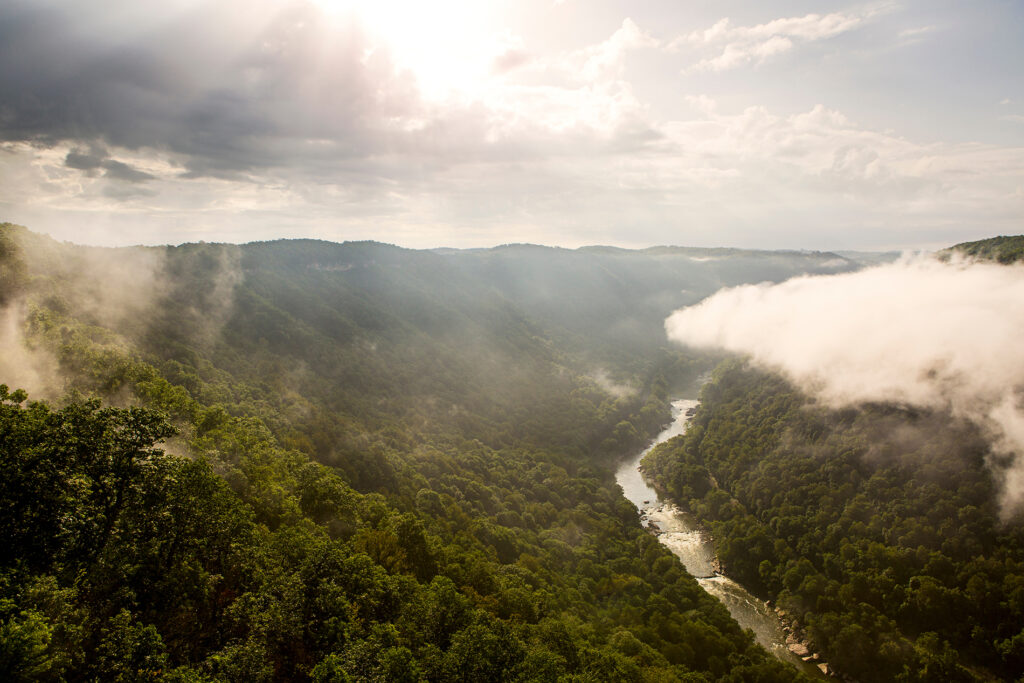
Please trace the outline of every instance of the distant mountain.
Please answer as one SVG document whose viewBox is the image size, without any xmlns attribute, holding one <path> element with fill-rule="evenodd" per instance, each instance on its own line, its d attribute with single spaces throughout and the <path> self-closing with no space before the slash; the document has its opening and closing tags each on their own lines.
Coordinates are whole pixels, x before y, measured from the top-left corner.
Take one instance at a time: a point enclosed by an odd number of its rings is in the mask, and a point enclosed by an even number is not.
<svg viewBox="0 0 1024 683">
<path fill-rule="evenodd" d="M 898 251 L 872 252 L 860 251 L 841 250 L 834 252 L 839 255 L 865 266 L 870 265 L 877 265 L 896 261 L 902 253 Z"/>
<path fill-rule="evenodd" d="M 527 245 L 509 245 L 490 249 L 417 251 L 371 242 L 334 243 L 314 240 L 283 240 L 242 245 L 209 244 L 111 249 L 73 247 L 10 225 L 4 227 L 5 240 L 20 256 L 6 259 L 7 268 L 30 274 L 37 301 L 44 286 L 51 302 L 92 324 L 111 324 L 143 349 L 184 363 L 199 340 L 218 367 L 252 374 L 259 358 L 289 359 L 316 368 L 316 380 L 363 387 L 366 393 L 407 393 L 437 372 L 448 375 L 433 385 L 473 377 L 491 389 L 508 383 L 509 362 L 522 369 L 522 355 L 572 365 L 576 372 L 608 371 L 623 380 L 636 379 L 651 356 L 668 345 L 663 326 L 665 317 L 677 308 L 695 303 L 723 287 L 766 281 L 778 282 L 797 275 L 847 272 L 861 264 L 832 253 L 660 247 L 638 251 L 596 246 L 573 250 Z M 404 376 L 400 359 L 426 353 L 438 360 L 436 366 Z M 26 285 L 23 277 L 13 275 L 10 290 Z"/>
<path fill-rule="evenodd" d="M 446 252 L 446 256 L 453 268 L 496 291 L 543 326 L 552 335 L 573 347 L 605 362 L 629 363 L 628 355 L 649 353 L 666 344 L 663 326 L 666 315 L 677 309 L 697 302 L 721 288 L 765 281 L 778 282 L 800 274 L 828 274 L 856 270 L 861 264 L 832 253 L 660 247 L 638 250 L 594 246 L 571 250 L 525 245 L 511 245 L 492 249 Z"/>
</svg>

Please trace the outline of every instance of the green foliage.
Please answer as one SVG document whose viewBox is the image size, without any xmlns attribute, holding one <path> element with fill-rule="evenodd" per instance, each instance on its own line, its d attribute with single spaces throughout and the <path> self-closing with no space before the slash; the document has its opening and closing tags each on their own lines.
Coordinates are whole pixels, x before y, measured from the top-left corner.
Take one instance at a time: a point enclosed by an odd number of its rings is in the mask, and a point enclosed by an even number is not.
<svg viewBox="0 0 1024 683">
<path fill-rule="evenodd" d="M 612 464 L 657 431 L 668 415 L 667 386 L 695 378 L 707 360 L 636 345 L 610 350 L 631 334 L 588 337 L 605 319 L 600 306 L 555 326 L 553 307 L 541 316 L 536 292 L 514 297 L 515 283 L 496 276 L 488 281 L 469 260 L 372 244 L 276 243 L 236 247 L 206 244 L 123 252 L 156 268 L 154 298 L 130 305 L 90 268 L 91 259 L 118 268 L 120 252 L 77 249 L 5 227 L 5 292 L 23 302 L 25 343 L 49 358 L 62 377 L 54 403 L 30 402 L 24 392 L 0 389 L 0 526 L 8 545 L 0 560 L 0 662 L 4 679 L 225 681 L 498 680 L 780 680 L 797 674 L 762 651 L 639 525 L 635 512 L 614 485 Z M 614 397 L 590 377 L 597 361 L 633 391 Z M 789 261 L 770 267 L 778 276 L 795 268 Z M 643 313 L 652 321 L 663 302 Z"/>
<path fill-rule="evenodd" d="M 338 481 L 325 488 L 342 493 L 338 514 L 354 514 L 348 537 L 333 539 L 322 506 L 313 506 L 319 522 L 303 514 L 290 452 L 249 442 L 270 465 L 254 474 L 295 502 L 296 516 L 258 522 L 265 500 L 233 492 L 206 463 L 165 455 L 152 444 L 172 433 L 163 416 L 143 408 L 101 408 L 96 401 L 74 402 L 57 411 L 4 388 L 0 433 L 20 439 L 5 442 L 4 455 L 48 452 L 58 473 L 32 482 L 39 506 L 24 498 L 12 519 L 75 520 L 52 538 L 22 534 L 6 568 L 0 661 L 12 678 L 58 675 L 72 664 L 102 680 L 293 680 L 529 680 L 569 675 L 606 680 L 638 680 L 644 671 L 671 681 L 687 671 L 725 672 L 737 666 L 769 671 L 777 667 L 694 581 L 677 570 L 670 555 L 619 509 L 617 493 L 597 478 L 569 474 L 537 454 L 521 452 L 470 460 L 473 470 L 439 459 L 419 469 L 425 480 L 439 487 L 436 516 L 398 511 L 377 494 L 361 497 Z M 17 481 L 26 481 L 38 462 L 24 457 L 4 462 Z M 532 511 L 534 522 L 500 527 L 493 520 Z M 459 488 L 474 488 L 483 508 L 473 509 Z M 316 479 L 336 477 L 323 469 Z M 478 496 L 490 490 L 491 503 Z"/>
<path fill-rule="evenodd" d="M 69 556 L 85 562 L 103 553 L 114 534 L 121 532 L 123 514 L 141 506 L 162 478 L 165 461 L 162 451 L 153 448 L 152 443 L 171 436 L 175 431 L 160 414 L 141 409 L 101 408 L 98 399 L 70 405 L 54 413 L 45 404 L 37 403 L 21 408 L 27 397 L 23 391 L 10 392 L 6 385 L 0 385 L 0 467 L 5 473 L 0 488 L 0 531 L 7 540 L 6 552 L 0 559 L 0 567 L 10 569 L 23 565 L 34 570 L 46 571 Z"/>
<path fill-rule="evenodd" d="M 1024 258 L 1024 235 L 1016 236 L 1000 236 L 982 240 L 957 244 L 944 251 L 940 255 L 947 258 L 950 254 L 955 253 L 974 258 L 996 261 L 1005 264 L 1014 263 Z"/>
<path fill-rule="evenodd" d="M 834 412 L 817 406 L 779 378 L 732 361 L 717 369 L 688 434 L 660 446 L 644 463 L 662 486 L 683 502 L 710 528 L 727 572 L 765 597 L 774 599 L 837 670 L 860 680 L 970 680 L 1018 676 L 1020 620 L 1024 611 L 1024 536 L 1018 523 L 1007 524 L 999 517 L 997 486 L 985 461 L 991 456 L 975 427 L 948 416 L 881 404 Z"/>
<path fill-rule="evenodd" d="M 53 674 L 59 667 L 50 653 L 52 634 L 52 628 L 45 616 L 33 610 L 27 610 L 13 615 L 9 607 L 5 604 L 5 620 L 0 629 L 0 672 L 7 681 L 27 681 L 38 680 Z"/>
</svg>

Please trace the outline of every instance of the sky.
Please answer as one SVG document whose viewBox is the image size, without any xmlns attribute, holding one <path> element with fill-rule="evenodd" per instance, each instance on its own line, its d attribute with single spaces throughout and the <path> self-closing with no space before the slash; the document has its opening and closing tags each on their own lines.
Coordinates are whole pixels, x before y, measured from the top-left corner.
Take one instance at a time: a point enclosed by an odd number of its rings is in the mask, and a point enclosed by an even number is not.
<svg viewBox="0 0 1024 683">
<path fill-rule="evenodd" d="M 416 248 L 490 246 L 518 241 L 570 247 L 590 244 L 716 246 L 785 249 L 937 249 L 960 241 L 1024 232 L 1024 4 L 1018 0 L 834 2 L 527 0 L 494 1 L 292 0 L 1 0 L 0 5 L 0 218 L 80 244 L 117 245 L 312 237 L 336 241 L 370 239 Z"/>
</svg>

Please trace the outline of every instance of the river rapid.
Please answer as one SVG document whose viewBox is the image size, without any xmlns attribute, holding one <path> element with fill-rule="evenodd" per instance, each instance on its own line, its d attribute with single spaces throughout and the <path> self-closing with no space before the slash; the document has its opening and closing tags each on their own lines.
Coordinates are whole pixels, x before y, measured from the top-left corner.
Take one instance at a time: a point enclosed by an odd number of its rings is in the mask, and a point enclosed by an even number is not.
<svg viewBox="0 0 1024 683">
<path fill-rule="evenodd" d="M 675 554 L 704 590 L 721 601 L 741 627 L 751 629 L 759 643 L 778 658 L 794 664 L 803 672 L 820 677 L 822 673 L 813 663 L 806 662 L 789 650 L 783 625 L 774 611 L 739 584 L 718 572 L 713 542 L 690 515 L 673 504 L 660 499 L 656 491 L 647 483 L 639 469 L 642 458 L 655 446 L 675 436 L 685 433 L 690 417 L 685 413 L 699 405 L 697 400 L 681 399 L 672 402 L 672 423 L 658 435 L 652 444 L 640 454 L 623 462 L 616 472 L 616 480 L 627 498 L 638 508 L 643 526 L 657 535 L 658 540 Z"/>
</svg>

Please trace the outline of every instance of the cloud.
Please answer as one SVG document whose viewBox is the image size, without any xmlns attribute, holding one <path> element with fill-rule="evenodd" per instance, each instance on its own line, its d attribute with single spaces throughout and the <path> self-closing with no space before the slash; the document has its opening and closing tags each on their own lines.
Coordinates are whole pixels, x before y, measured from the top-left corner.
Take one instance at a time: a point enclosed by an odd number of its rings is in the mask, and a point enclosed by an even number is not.
<svg viewBox="0 0 1024 683">
<path fill-rule="evenodd" d="M 1018 229 L 1023 208 L 1024 157 L 1017 148 L 967 143 L 922 143 L 862 126 L 838 111 L 821 106 L 785 116 L 759 105 L 729 112 L 711 98 L 694 98 L 692 119 L 657 121 L 627 83 L 614 79 L 593 83 L 508 83 L 488 95 L 486 103 L 469 103 L 423 119 L 408 131 L 396 131 L 390 142 L 368 158 L 333 159 L 334 142 L 311 143 L 304 160 L 244 174 L 199 178 L 186 176 L 173 153 L 111 149 L 116 159 L 158 178 L 135 184 L 104 179 L 101 170 L 69 169 L 66 159 L 75 149 L 88 158 L 90 147 L 64 141 L 49 148 L 27 143 L 0 144 L 0 175 L 6 179 L 0 206 L 7 218 L 70 240 L 107 244 L 199 240 L 247 241 L 257 236 L 319 236 L 336 239 L 383 239 L 409 246 L 486 246 L 500 239 L 576 245 L 604 242 L 638 246 L 667 243 L 833 249 L 842 244 L 888 248 L 918 242 L 936 245 Z"/>
<path fill-rule="evenodd" d="M 65 158 L 65 165 L 69 168 L 91 171 L 99 169 L 107 158 L 107 154 L 106 150 L 96 148 L 85 150 L 75 148 L 68 152 Z"/>
<path fill-rule="evenodd" d="M 624 398 L 634 396 L 637 392 L 637 388 L 628 382 L 619 382 L 613 379 L 605 369 L 599 368 L 588 375 L 594 382 L 599 387 L 608 394 L 617 398 Z"/>
<path fill-rule="evenodd" d="M 31 346 L 25 341 L 24 328 L 27 307 L 20 301 L 7 303 L 0 308 L 0 342 L 5 350 L 0 356 L 0 375 L 9 389 L 26 389 L 34 399 L 55 398 L 62 393 L 63 384 L 56 370 L 58 366 L 57 360 L 52 354 L 41 348 Z"/>
<path fill-rule="evenodd" d="M 492 67 L 503 74 L 533 68 L 548 80 L 528 85 L 500 82 L 473 97 L 441 104 L 424 100 L 411 74 L 392 63 L 386 46 L 364 32 L 356 21 L 324 15 L 313 3 L 296 2 L 170 3 L 175 11 L 147 22 L 147 33 L 111 18 L 131 14 L 132 2 L 109 0 L 105 19 L 85 21 L 72 1 L 48 3 L 17 2 L 0 8 L 0 57 L 7 66 L 0 77 L 0 141 L 9 150 L 65 150 L 64 167 L 86 172 L 75 186 L 82 197 L 140 196 L 142 189 L 89 184 L 89 177 L 154 186 L 161 197 L 182 193 L 171 188 L 185 179 L 288 186 L 300 194 L 329 183 L 342 194 L 357 186 L 360 198 L 392 194 L 398 184 L 406 194 L 419 192 L 423 182 L 442 177 L 454 163 L 494 163 L 578 153 L 582 148 L 644 141 L 653 129 L 640 123 L 640 108 L 627 85 L 618 81 L 625 53 L 657 43 L 628 18 L 606 41 L 543 61 L 532 57 L 518 38 L 502 36 Z M 548 76 L 556 72 L 573 83 L 552 84 Z M 128 157 L 144 157 L 159 163 L 132 163 Z M 225 21 L 233 7 L 241 19 Z"/>
<path fill-rule="evenodd" d="M 779 371 L 799 386 L 833 406 L 848 406 L 868 402 L 892 402 L 948 411 L 970 419 L 990 431 L 996 450 L 1013 455 L 1012 465 L 1005 471 L 1004 503 L 1012 510 L 1024 503 L 1024 361 L 1024 308 L 1024 266 L 956 262 L 942 263 L 925 257 L 842 275 L 798 278 L 776 285 L 753 285 L 724 290 L 697 305 L 676 312 L 666 320 L 666 330 L 672 340 L 692 346 L 721 348 L 749 356 L 753 363 Z"/>
<path fill-rule="evenodd" d="M 529 63 L 532 57 L 529 53 L 520 47 L 508 47 L 493 59 L 492 66 L 492 72 L 498 74 L 502 74 L 510 72 Z"/>
<path fill-rule="evenodd" d="M 870 13 L 832 13 L 827 15 L 811 14 L 800 17 L 780 18 L 766 23 L 749 26 L 733 26 L 728 18 L 723 18 L 707 29 L 691 33 L 670 43 L 672 49 L 679 49 L 685 44 L 702 51 L 713 51 L 715 55 L 700 59 L 692 66 L 692 70 L 722 71 L 752 64 L 759 65 L 771 57 L 791 50 L 799 43 L 809 43 L 827 39 L 852 30 L 863 23 Z"/>
<path fill-rule="evenodd" d="M 111 159 L 103 161 L 102 167 L 105 169 L 105 177 L 132 183 L 139 183 L 155 179 L 154 175 L 138 170 L 123 162 Z"/>
<path fill-rule="evenodd" d="M 137 187 L 141 183 L 156 179 L 155 175 L 140 170 L 124 162 L 109 157 L 109 152 L 101 147 L 94 146 L 90 149 L 72 148 L 65 157 L 64 164 L 68 168 L 86 171 L 90 177 L 97 177 L 102 169 L 104 178 L 121 182 L 109 183 L 102 189 L 105 196 L 117 199 L 123 199 L 136 196 L 154 196 L 156 192 Z M 125 182 L 136 187 L 125 186 Z"/>
<path fill-rule="evenodd" d="M 633 20 L 626 18 L 621 25 L 606 41 L 586 48 L 577 52 L 570 58 L 581 62 L 580 73 L 583 78 L 591 81 L 610 76 L 620 76 L 623 68 L 622 59 L 627 52 L 640 49 L 657 47 L 661 44 L 656 38 L 641 29 Z"/>
<path fill-rule="evenodd" d="M 916 40 L 927 34 L 935 31 L 937 27 L 933 25 L 926 25 L 928 26 L 915 27 L 902 30 L 899 34 L 899 38 Z"/>
<path fill-rule="evenodd" d="M 947 217 L 992 216 L 993 208 L 1017 202 L 1013 198 L 1024 172 L 1024 158 L 1017 149 L 975 144 L 920 144 L 892 133 L 875 131 L 860 126 L 838 111 L 819 105 L 806 112 L 782 117 L 762 107 L 749 107 L 737 114 L 718 113 L 712 100 L 695 100 L 706 114 L 702 119 L 667 124 L 662 130 L 668 140 L 673 141 L 688 167 L 729 182 L 735 191 L 744 190 L 746 201 L 756 200 L 762 189 L 778 196 L 805 195 L 804 206 L 811 195 L 840 202 L 846 211 L 859 214 L 861 226 L 868 215 L 877 211 L 878 218 L 901 211 L 934 225 L 943 211 Z M 677 157 L 674 168 L 681 168 Z M 838 215 L 829 220 L 843 220 Z"/>
<path fill-rule="evenodd" d="M 423 94 L 414 73 L 396 63 L 380 38 L 344 15 L 328 17 L 315 4 L 295 0 L 168 1 L 156 9 L 121 0 L 31 2 L 15 0 L 0 5 L 0 164 L 2 217 L 60 237 L 104 244 L 305 236 L 388 240 L 411 246 L 482 246 L 504 241 L 538 241 L 574 245 L 602 242 L 639 246 L 661 243 L 829 248 L 855 240 L 858 247 L 881 247 L 965 237 L 963 225 L 977 226 L 977 234 L 1016 229 L 1023 207 L 1024 157 L 1017 148 L 984 144 L 923 143 L 860 125 L 844 112 L 823 106 L 788 112 L 755 104 L 738 108 L 660 87 L 664 73 L 678 80 L 676 57 L 653 32 L 628 18 L 610 24 L 603 37 L 579 48 L 531 42 L 508 31 L 481 34 L 481 82 L 444 100 Z M 756 60 L 834 34 L 871 15 L 866 11 L 778 20 L 746 27 L 723 23 L 688 48 L 704 50 L 693 58 L 716 58 L 732 43 Z M 651 92 L 656 83 L 667 98 L 690 102 L 679 111 Z"/>
<path fill-rule="evenodd" d="M 330 24 L 314 5 L 298 2 L 170 3 L 174 8 L 149 26 L 139 26 L 130 3 L 118 0 L 105 3 L 107 18 L 84 21 L 73 2 L 7 3 L 0 11 L 0 58 L 7 67 L 0 74 L 0 140 L 51 145 L 68 140 L 83 148 L 155 149 L 173 155 L 189 176 L 235 176 L 323 156 L 326 148 L 335 159 L 367 156 L 416 106 L 418 96 L 408 76 L 396 71 L 384 51 L 376 48 L 355 24 Z M 114 162 L 105 169 L 112 178 L 133 182 L 148 179 Z M 68 164 L 89 163 L 91 157 L 75 151 Z M 238 12 L 234 20 L 225 21 L 232 9 Z"/>
</svg>

